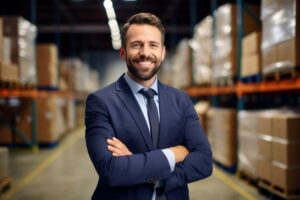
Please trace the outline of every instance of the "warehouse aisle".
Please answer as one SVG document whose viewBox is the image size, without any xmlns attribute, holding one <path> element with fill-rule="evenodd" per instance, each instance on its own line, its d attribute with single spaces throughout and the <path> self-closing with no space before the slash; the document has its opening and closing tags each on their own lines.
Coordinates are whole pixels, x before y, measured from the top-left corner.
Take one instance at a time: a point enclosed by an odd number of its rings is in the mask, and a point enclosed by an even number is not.
<svg viewBox="0 0 300 200">
<path fill-rule="evenodd" d="M 54 200 L 78 200 L 89 199 L 97 182 L 97 176 L 89 159 L 87 154 L 83 134 L 85 129 L 78 129 L 64 138 L 60 145 L 56 148 L 48 149 L 43 149 L 36 153 L 24 150 L 15 150 L 11 151 L 11 173 L 14 179 L 12 187 L 1 199 L 10 200 Z M 215 167 L 213 176 L 208 179 L 190 184 L 190 192 L 191 200 L 206 199 L 213 200 L 224 199 L 232 200 L 253 199 L 265 200 L 266 198 L 258 194 L 254 188 L 241 181 L 235 176 L 230 176 L 219 169 Z"/>
</svg>

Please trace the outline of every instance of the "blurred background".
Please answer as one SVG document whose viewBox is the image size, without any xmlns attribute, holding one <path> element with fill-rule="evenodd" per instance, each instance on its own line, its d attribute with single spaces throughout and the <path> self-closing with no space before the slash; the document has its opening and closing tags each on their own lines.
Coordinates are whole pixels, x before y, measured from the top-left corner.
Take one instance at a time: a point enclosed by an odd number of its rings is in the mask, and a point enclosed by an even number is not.
<svg viewBox="0 0 300 200">
<path fill-rule="evenodd" d="M 209 178 L 189 185 L 191 199 L 300 199 L 300 158 L 298 154 L 300 150 L 300 80 L 299 73 L 300 17 L 299 2 L 294 0 L 159 0 L 10 0 L 0 5 L 0 199 L 90 199 L 98 179 L 87 153 L 84 137 L 84 120 L 85 100 L 88 94 L 111 83 L 127 70 L 125 63 L 119 58 L 120 38 L 120 28 L 131 15 L 140 12 L 150 12 L 160 17 L 166 29 L 166 41 L 167 55 L 158 77 L 162 82 L 183 90 L 188 93 L 194 103 L 201 124 L 211 144 L 214 155 L 214 174 Z"/>
</svg>

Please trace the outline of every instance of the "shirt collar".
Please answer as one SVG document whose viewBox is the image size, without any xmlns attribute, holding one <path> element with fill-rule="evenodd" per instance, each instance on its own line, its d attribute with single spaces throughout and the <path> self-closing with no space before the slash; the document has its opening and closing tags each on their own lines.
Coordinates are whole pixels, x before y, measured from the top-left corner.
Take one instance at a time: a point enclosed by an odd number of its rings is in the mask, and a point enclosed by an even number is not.
<svg viewBox="0 0 300 200">
<path fill-rule="evenodd" d="M 137 94 L 139 91 L 140 90 L 144 88 L 145 87 L 135 81 L 130 77 L 129 77 L 128 73 L 125 73 L 124 77 L 128 84 L 134 94 Z M 158 94 L 158 86 L 157 77 L 154 82 L 150 87 L 152 89 Z"/>
</svg>

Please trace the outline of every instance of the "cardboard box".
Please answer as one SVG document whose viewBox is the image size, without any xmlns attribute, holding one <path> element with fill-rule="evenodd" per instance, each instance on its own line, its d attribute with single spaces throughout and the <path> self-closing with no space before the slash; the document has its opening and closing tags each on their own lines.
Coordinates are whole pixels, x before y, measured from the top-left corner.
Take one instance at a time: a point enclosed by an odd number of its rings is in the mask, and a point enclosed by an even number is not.
<svg viewBox="0 0 300 200">
<path fill-rule="evenodd" d="M 264 135 L 272 135 L 273 130 L 272 127 L 272 114 L 268 115 L 260 115 L 258 118 L 258 133 Z"/>
<path fill-rule="evenodd" d="M 272 157 L 272 137 L 268 135 L 260 135 L 258 141 L 258 154 L 264 158 L 265 159 L 271 161 Z"/>
<path fill-rule="evenodd" d="M 209 117 L 210 122 L 208 122 L 214 126 L 209 126 L 212 130 L 209 131 L 209 135 L 212 141 L 213 146 L 212 147 L 214 159 L 219 162 L 225 166 L 230 167 L 237 164 L 237 146 L 236 115 L 236 111 L 237 110 L 233 109 L 213 108 L 213 114 Z"/>
<path fill-rule="evenodd" d="M 0 79 L 1 81 L 12 82 L 16 83 L 19 82 L 19 69 L 16 65 L 12 64 L 8 64 L 0 63 Z"/>
<path fill-rule="evenodd" d="M 257 161 L 257 168 L 258 178 L 262 179 L 263 180 L 271 182 L 272 178 L 272 174 L 271 172 L 272 168 L 272 164 L 271 161 L 261 158 L 260 157 Z"/>
<path fill-rule="evenodd" d="M 3 178 L 5 178 L 10 176 L 9 169 L 9 153 L 8 148 L 4 147 L 0 147 L 0 181 Z"/>
<path fill-rule="evenodd" d="M 56 125 L 57 116 L 57 112 L 58 108 L 56 100 L 53 96 L 49 98 L 42 98 L 37 100 L 37 111 L 38 109 L 37 117 L 38 121 L 37 125 L 38 141 L 40 143 L 48 143 L 57 142 L 59 139 L 61 134 L 58 130 L 57 123 Z"/>
<path fill-rule="evenodd" d="M 38 82 L 39 86 L 50 86 L 57 87 L 58 85 L 58 53 L 57 46 L 54 44 L 38 44 L 37 47 L 37 68 Z"/>
<path fill-rule="evenodd" d="M 300 158 L 299 154 L 300 150 L 300 140 L 296 141 L 291 140 L 291 141 L 285 140 L 287 139 L 274 138 L 272 142 L 272 159 L 273 161 L 277 161 L 289 166 L 300 166 Z"/>
<path fill-rule="evenodd" d="M 245 36 L 242 41 L 242 53 L 243 55 L 254 54 L 260 54 L 261 50 L 261 32 L 255 31 Z"/>
<path fill-rule="evenodd" d="M 241 76 L 244 77 L 250 76 L 253 75 L 260 74 L 261 72 L 261 58 L 260 54 L 255 54 L 255 53 L 253 54 L 247 54 L 242 56 L 242 65 Z"/>
<path fill-rule="evenodd" d="M 273 135 L 280 138 L 284 138 L 290 140 L 300 140 L 300 115 L 288 114 L 279 114 L 273 116 L 273 123 L 272 121 L 273 127 Z"/>
<path fill-rule="evenodd" d="M 283 67 L 292 67 L 299 66 L 300 64 L 300 57 L 296 55 L 299 55 L 300 38 L 292 38 L 288 40 L 280 43 L 276 45 L 277 51 L 277 62 L 279 62 L 281 63 Z"/>
<path fill-rule="evenodd" d="M 275 46 L 273 46 L 267 49 L 262 50 L 262 67 L 263 73 L 268 73 L 268 68 L 273 68 L 274 62 L 275 64 L 278 60 L 278 56 L 277 47 Z"/>
<path fill-rule="evenodd" d="M 282 189 L 288 193 L 299 191 L 300 187 L 299 181 L 300 179 L 300 167 L 290 167 L 283 165 L 279 163 L 274 162 L 273 161 L 271 170 L 273 175 L 272 176 L 272 185 L 276 186 Z"/>
</svg>

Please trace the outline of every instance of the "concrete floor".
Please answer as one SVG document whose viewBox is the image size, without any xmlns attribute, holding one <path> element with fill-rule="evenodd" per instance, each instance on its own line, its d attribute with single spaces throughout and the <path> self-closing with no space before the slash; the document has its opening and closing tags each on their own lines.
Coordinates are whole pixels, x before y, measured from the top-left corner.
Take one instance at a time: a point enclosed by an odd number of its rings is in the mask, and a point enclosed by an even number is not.
<svg viewBox="0 0 300 200">
<path fill-rule="evenodd" d="M 10 154 L 11 160 L 10 166 L 12 176 L 14 181 L 10 189 L 4 195 L 0 196 L 0 200 L 77 200 L 90 199 L 97 181 L 97 175 L 91 163 L 87 154 L 84 138 L 84 129 L 82 128 L 73 132 L 63 139 L 58 147 L 49 149 L 41 149 L 36 153 L 26 150 L 11 150 Z M 244 200 L 242 199 L 251 200 L 257 199 L 260 200 L 266 200 L 267 198 L 259 194 L 255 188 L 233 175 L 229 175 L 220 169 L 215 167 L 213 175 L 208 179 L 196 182 L 189 185 L 191 200 L 197 200 L 201 199 L 210 200 Z"/>
</svg>

